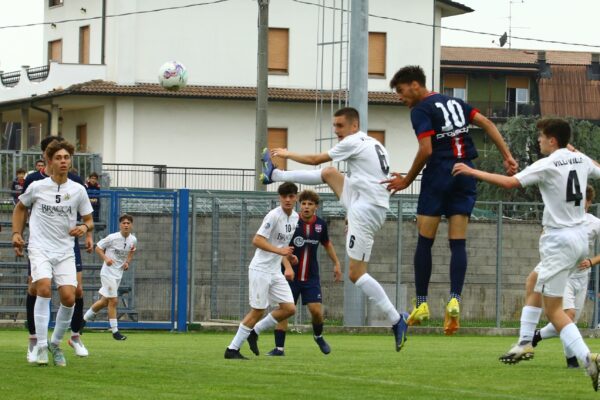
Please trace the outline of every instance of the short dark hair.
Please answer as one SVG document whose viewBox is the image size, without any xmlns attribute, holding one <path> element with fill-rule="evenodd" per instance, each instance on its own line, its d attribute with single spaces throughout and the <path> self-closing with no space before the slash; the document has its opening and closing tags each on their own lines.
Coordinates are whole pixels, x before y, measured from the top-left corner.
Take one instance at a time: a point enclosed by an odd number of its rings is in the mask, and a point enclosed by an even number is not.
<svg viewBox="0 0 600 400">
<path fill-rule="evenodd" d="M 42 152 L 45 152 L 48 146 L 52 141 L 56 141 L 60 142 L 65 140 L 63 137 L 59 136 L 48 136 L 43 139 L 42 139 L 40 143 L 40 147 Z M 45 160 L 41 160 L 39 161 L 43 161 Z"/>
<path fill-rule="evenodd" d="M 397 71 L 393 77 L 390 82 L 390 88 L 395 89 L 400 84 L 409 84 L 415 81 L 420 85 L 424 87 L 426 86 L 426 78 L 425 74 L 423 70 L 420 66 L 414 65 L 410 65 L 404 67 Z"/>
<path fill-rule="evenodd" d="M 308 190 L 304 190 L 300 193 L 298 198 L 299 202 L 308 201 L 309 201 L 313 202 L 318 205 L 320 200 L 319 196 L 315 191 L 307 189 Z"/>
<path fill-rule="evenodd" d="M 92 172 L 92 174 L 91 172 L 88 178 L 96 177 L 94 178 L 98 179 L 99 178 L 98 174 L 96 172 Z"/>
<path fill-rule="evenodd" d="M 45 160 L 41 159 L 39 159 L 34 163 L 36 164 L 41 163 L 45 165 Z"/>
<path fill-rule="evenodd" d="M 296 195 L 298 193 L 298 189 L 297 185 L 291 182 L 284 182 L 279 186 L 278 190 L 278 194 L 282 196 L 284 196 L 292 194 Z"/>
<path fill-rule="evenodd" d="M 360 124 L 360 120 L 359 111 L 354 108 L 350 107 L 346 107 L 344 108 L 338 109 L 334 114 L 335 118 L 336 117 L 344 116 L 345 117 L 347 121 L 351 122 L 351 123 L 356 121 L 359 125 Z"/>
<path fill-rule="evenodd" d="M 536 127 L 541 130 L 544 135 L 548 137 L 555 138 L 557 141 L 559 148 L 565 148 L 568 144 L 571 138 L 571 128 L 568 122 L 562 119 L 558 118 L 546 118 L 548 119 L 543 119 L 537 122 Z"/>
<path fill-rule="evenodd" d="M 74 146 L 70 143 L 64 140 L 60 141 L 53 140 L 47 147 L 45 151 L 46 156 L 48 159 L 52 159 L 56 152 L 63 149 L 67 151 L 71 156 L 74 154 Z"/>
<path fill-rule="evenodd" d="M 28 172 L 23 168 L 18 168 L 16 171 L 16 173 L 17 175 L 22 173 L 24 174 Z"/>
<path fill-rule="evenodd" d="M 131 223 L 133 223 L 133 216 L 129 214 L 125 213 L 119 217 L 119 223 L 123 221 L 123 220 L 127 220 Z"/>
<path fill-rule="evenodd" d="M 586 200 L 590 202 L 593 202 L 595 198 L 595 190 L 592 185 L 587 185 L 586 192 Z"/>
</svg>

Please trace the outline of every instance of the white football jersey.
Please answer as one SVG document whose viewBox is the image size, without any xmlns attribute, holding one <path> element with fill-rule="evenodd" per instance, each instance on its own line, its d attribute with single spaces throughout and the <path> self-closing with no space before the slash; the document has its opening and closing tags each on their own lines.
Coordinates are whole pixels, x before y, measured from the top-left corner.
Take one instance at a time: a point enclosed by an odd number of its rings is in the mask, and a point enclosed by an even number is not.
<svg viewBox="0 0 600 400">
<path fill-rule="evenodd" d="M 59 185 L 53 181 L 51 177 L 30 183 L 25 193 L 19 196 L 19 201 L 25 206 L 31 209 L 29 221 L 29 243 L 27 247 L 59 253 L 65 253 L 73 249 L 73 237 L 69 235 L 69 231 L 76 226 L 78 213 L 84 216 L 92 213 L 93 209 L 87 194 L 85 187 L 69 179 L 64 183 Z"/>
<path fill-rule="evenodd" d="M 376 140 L 370 137 L 361 131 L 346 137 L 327 152 L 334 162 L 347 161 L 347 169 L 345 177 L 353 192 L 359 193 L 360 197 L 371 203 L 384 208 L 389 209 L 389 202 L 390 194 L 381 182 L 389 178 L 389 158 L 388 153 L 384 146 Z"/>
<path fill-rule="evenodd" d="M 113 264 L 109 266 L 104 261 L 101 271 L 101 275 L 106 275 L 117 279 L 121 279 L 123 272 L 123 266 L 131 250 L 136 248 L 137 244 L 137 239 L 132 233 L 125 237 L 118 231 L 107 236 L 98 242 L 96 245 L 105 251 L 105 255 L 113 260 Z"/>
<path fill-rule="evenodd" d="M 299 218 L 298 212 L 294 211 L 288 216 L 281 207 L 277 207 L 269 212 L 265 217 L 257 233 L 257 234 L 266 238 L 270 244 L 276 247 L 281 248 L 288 246 L 292 238 L 297 226 Z M 249 268 L 266 272 L 281 272 L 281 260 L 283 256 L 257 248 L 254 256 L 250 264 Z"/>
<path fill-rule="evenodd" d="M 585 223 L 585 195 L 588 179 L 595 179 L 600 178 L 600 168 L 595 165 L 592 160 L 583 153 L 575 152 L 563 148 L 555 151 L 548 156 L 534 163 L 515 175 L 523 187 L 537 184 L 541 193 L 544 205 L 543 219 L 542 223 L 544 227 L 553 228 L 560 228 L 576 226 Z"/>
<path fill-rule="evenodd" d="M 598 238 L 600 238 L 600 219 L 589 213 L 585 213 L 585 226 L 588 233 L 589 251 L 589 258 L 593 258 L 594 254 L 595 243 Z M 591 268 L 586 268 L 588 269 L 582 270 L 578 269 L 570 275 L 570 278 L 577 278 L 589 275 L 591 271 Z"/>
</svg>

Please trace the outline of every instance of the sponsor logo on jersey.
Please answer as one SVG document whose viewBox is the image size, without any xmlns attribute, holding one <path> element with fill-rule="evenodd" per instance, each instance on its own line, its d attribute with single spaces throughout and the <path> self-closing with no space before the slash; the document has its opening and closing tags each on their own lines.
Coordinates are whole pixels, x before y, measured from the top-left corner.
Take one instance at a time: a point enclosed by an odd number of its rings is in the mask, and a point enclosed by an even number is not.
<svg viewBox="0 0 600 400">
<path fill-rule="evenodd" d="M 574 157 L 569 159 L 565 159 L 554 161 L 555 168 L 556 167 L 568 165 L 577 164 L 583 163 L 583 158 L 581 157 Z"/>
<path fill-rule="evenodd" d="M 457 129 L 450 131 L 444 132 L 436 134 L 436 139 L 442 139 L 446 137 L 451 137 L 449 138 L 455 137 L 461 134 L 469 132 L 468 131 L 468 127 L 464 127 L 462 128 Z"/>
<path fill-rule="evenodd" d="M 317 233 L 321 233 L 322 231 L 322 225 L 318 224 L 315 224 L 315 230 Z"/>
<path fill-rule="evenodd" d="M 43 214 L 53 217 L 55 216 L 64 217 L 69 217 L 72 213 L 72 206 L 62 205 L 50 205 L 42 204 L 40 209 Z"/>
<path fill-rule="evenodd" d="M 271 225 L 270 223 L 266 223 L 264 227 L 264 229 L 268 229 L 272 226 Z"/>
<path fill-rule="evenodd" d="M 66 194 L 64 194 L 62 198 L 64 201 L 68 201 L 71 197 L 67 192 Z"/>
<path fill-rule="evenodd" d="M 293 242 L 294 246 L 299 247 L 303 247 L 305 243 L 305 241 L 303 237 L 297 236 L 299 237 L 294 238 Z"/>
</svg>

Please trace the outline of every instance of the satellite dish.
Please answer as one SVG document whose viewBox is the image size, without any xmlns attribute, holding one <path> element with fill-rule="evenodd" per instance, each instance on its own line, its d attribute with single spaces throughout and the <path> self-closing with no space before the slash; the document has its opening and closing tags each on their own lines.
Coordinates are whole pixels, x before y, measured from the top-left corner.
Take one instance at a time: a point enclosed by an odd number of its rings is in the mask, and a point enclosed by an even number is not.
<svg viewBox="0 0 600 400">
<path fill-rule="evenodd" d="M 506 44 L 507 40 L 508 37 L 506 32 L 504 32 L 504 33 L 499 39 L 499 43 L 501 48 L 502 47 Z"/>
</svg>

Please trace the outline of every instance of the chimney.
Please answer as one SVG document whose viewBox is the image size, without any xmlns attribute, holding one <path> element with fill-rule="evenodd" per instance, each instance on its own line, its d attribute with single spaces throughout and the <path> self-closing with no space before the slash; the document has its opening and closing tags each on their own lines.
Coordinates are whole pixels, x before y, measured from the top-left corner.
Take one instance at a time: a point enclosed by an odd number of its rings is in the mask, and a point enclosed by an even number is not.
<svg viewBox="0 0 600 400">
<path fill-rule="evenodd" d="M 545 65 L 546 61 L 546 51 L 542 50 L 541 50 L 537 52 L 538 63 L 540 64 L 544 63 Z"/>
<path fill-rule="evenodd" d="M 591 63 L 592 64 L 587 67 L 587 76 L 589 80 L 593 80 L 596 81 L 600 80 L 600 53 L 592 53 L 591 56 Z"/>
<path fill-rule="evenodd" d="M 552 75 L 550 66 L 546 61 L 546 51 L 542 50 L 541 50 L 537 52 L 537 59 L 539 71 L 539 74 L 540 78 L 550 79 Z"/>
</svg>

